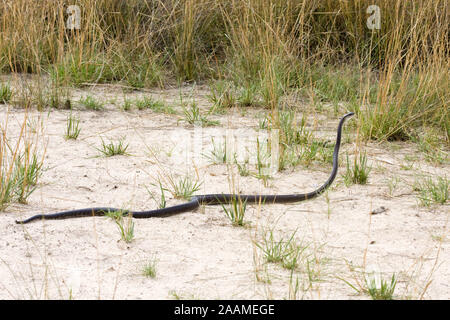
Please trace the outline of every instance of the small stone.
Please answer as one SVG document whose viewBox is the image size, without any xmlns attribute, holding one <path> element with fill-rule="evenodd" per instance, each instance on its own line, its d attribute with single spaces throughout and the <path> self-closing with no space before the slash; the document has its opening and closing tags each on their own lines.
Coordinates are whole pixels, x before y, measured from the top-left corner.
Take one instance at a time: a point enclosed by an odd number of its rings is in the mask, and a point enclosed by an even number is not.
<svg viewBox="0 0 450 320">
<path fill-rule="evenodd" d="M 383 206 L 380 207 L 375 209 L 370 212 L 370 214 L 375 215 L 375 214 L 379 214 L 387 211 L 388 209 Z"/>
</svg>

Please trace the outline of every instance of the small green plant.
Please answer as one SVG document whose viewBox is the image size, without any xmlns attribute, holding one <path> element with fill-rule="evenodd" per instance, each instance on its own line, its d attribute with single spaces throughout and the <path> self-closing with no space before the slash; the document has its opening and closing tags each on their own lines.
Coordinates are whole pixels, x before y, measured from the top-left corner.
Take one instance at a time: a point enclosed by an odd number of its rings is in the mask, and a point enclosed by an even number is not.
<svg viewBox="0 0 450 320">
<path fill-rule="evenodd" d="M 298 164 L 302 162 L 302 159 L 300 155 L 301 147 L 297 146 L 284 146 L 282 153 L 280 156 L 279 161 L 279 169 L 280 171 L 284 170 L 289 167 L 294 167 L 298 165 Z"/>
<path fill-rule="evenodd" d="M 413 168 L 414 164 L 418 159 L 416 156 L 404 155 L 404 161 L 400 166 L 401 169 L 407 171 L 407 170 L 411 170 Z"/>
<path fill-rule="evenodd" d="M 4 210 L 10 203 L 13 199 L 13 195 L 16 184 L 14 179 L 7 175 L 7 172 L 2 172 L 1 176 L 0 185 L 0 210 Z"/>
<path fill-rule="evenodd" d="M 172 298 L 176 300 L 181 300 L 185 298 L 180 295 L 174 290 L 170 290 L 169 293 L 169 294 Z"/>
<path fill-rule="evenodd" d="M 185 116 L 185 121 L 189 123 L 189 124 L 193 124 L 198 123 L 198 122 L 203 123 L 204 118 L 202 118 L 199 107 L 198 107 L 196 103 L 192 103 L 189 109 L 183 107 L 183 111 Z"/>
<path fill-rule="evenodd" d="M 299 296 L 300 283 L 299 280 L 298 276 L 296 276 L 295 281 L 295 283 L 293 275 L 294 273 L 292 268 L 290 274 L 289 278 L 288 295 L 288 300 L 298 300 Z"/>
<path fill-rule="evenodd" d="M 354 161 L 353 167 L 350 167 L 350 161 L 347 153 L 347 170 L 344 176 L 344 181 L 347 186 L 354 184 L 367 184 L 368 178 L 371 168 L 367 163 L 367 157 L 365 152 L 359 154 L 359 158 L 355 156 Z"/>
<path fill-rule="evenodd" d="M 400 179 L 396 176 L 392 176 L 388 181 L 388 192 L 389 196 L 393 196 L 395 191 L 397 188 L 400 181 Z"/>
<path fill-rule="evenodd" d="M 67 120 L 65 136 L 66 139 L 71 139 L 76 140 L 80 134 L 81 128 L 79 127 L 80 119 L 79 117 L 74 117 L 71 112 L 70 114 L 67 118 Z"/>
<path fill-rule="evenodd" d="M 243 106 L 255 106 L 261 104 L 261 103 L 258 98 L 258 88 L 255 84 L 251 84 L 241 89 L 238 99 L 238 102 Z"/>
<path fill-rule="evenodd" d="M 294 110 L 289 109 L 279 112 L 280 138 L 281 147 L 280 148 L 279 167 L 281 171 L 290 166 L 294 167 L 300 163 L 308 167 L 314 160 L 330 161 L 330 151 L 324 147 L 323 143 L 319 141 L 313 141 L 313 135 L 306 127 L 306 118 L 303 116 L 300 121 L 296 121 L 296 116 Z"/>
<path fill-rule="evenodd" d="M 166 202 L 165 195 L 164 191 L 168 191 L 165 187 L 164 189 L 160 180 L 158 180 L 159 186 L 161 193 L 159 202 L 155 197 L 154 194 L 147 189 L 147 190 L 152 198 L 158 203 L 158 208 L 161 209 L 166 207 Z"/>
<path fill-rule="evenodd" d="M 134 223 L 131 215 L 128 215 L 126 220 L 126 222 L 124 218 L 124 214 L 127 211 L 123 211 L 119 210 L 120 211 L 110 211 L 106 212 L 106 216 L 110 218 L 114 221 L 118 228 L 121 236 L 121 239 L 125 241 L 126 243 L 130 243 L 134 238 Z"/>
<path fill-rule="evenodd" d="M 102 103 L 98 101 L 93 97 L 89 95 L 85 97 L 80 99 L 79 102 L 86 108 L 92 110 L 99 111 L 97 110 L 102 110 L 104 107 Z"/>
<path fill-rule="evenodd" d="M 312 138 L 312 134 L 306 127 L 306 123 L 307 119 L 303 116 L 300 122 L 296 121 L 296 116 L 294 111 L 290 109 L 279 112 L 280 134 L 280 139 L 282 143 L 288 146 L 297 145 L 304 145 L 308 143 Z"/>
<path fill-rule="evenodd" d="M 309 145 L 301 145 L 299 149 L 299 153 L 298 155 L 299 161 L 307 167 L 311 165 L 315 159 L 317 159 L 318 156 L 323 148 L 322 147 L 321 149 L 320 144 L 314 141 Z"/>
<path fill-rule="evenodd" d="M 438 177 L 436 182 L 430 178 L 420 179 L 415 182 L 414 186 L 414 190 L 419 192 L 418 196 L 420 203 L 424 206 L 429 206 L 434 203 L 440 204 L 444 204 L 448 201 L 449 189 L 449 182 L 447 177 Z"/>
<path fill-rule="evenodd" d="M 244 223 L 244 218 L 246 209 L 247 201 L 242 201 L 242 199 L 238 196 L 233 198 L 227 209 L 222 203 L 222 207 L 226 215 L 229 219 L 231 222 L 233 226 L 244 226 L 245 222 Z"/>
<path fill-rule="evenodd" d="M 15 144 L 11 144 L 11 141 L 7 137 L 7 120 L 2 127 L 2 133 L 0 136 L 0 210 L 4 210 L 12 202 L 16 201 L 22 203 L 26 203 L 27 198 L 33 193 L 37 186 L 38 180 L 41 175 L 43 166 L 43 157 L 38 157 L 37 149 L 33 141 L 35 138 L 30 139 L 29 131 L 31 131 L 27 126 L 27 118 L 25 115 L 20 132 Z"/>
<path fill-rule="evenodd" d="M 256 246 L 261 249 L 267 262 L 272 263 L 277 263 L 281 262 L 286 261 L 286 266 L 291 266 L 294 261 L 293 257 L 295 257 L 295 263 L 298 256 L 297 253 L 297 247 L 294 238 L 296 231 L 292 233 L 290 237 L 286 241 L 283 237 L 276 241 L 274 237 L 273 229 L 268 229 L 264 234 L 263 243 L 256 243 Z"/>
<path fill-rule="evenodd" d="M 177 300 L 201 300 L 201 299 L 197 294 L 189 293 L 178 293 L 174 290 L 170 290 L 168 293 L 171 298 Z"/>
<path fill-rule="evenodd" d="M 299 261 L 300 257 L 307 248 L 309 246 L 304 246 L 301 244 L 297 243 L 294 241 L 290 241 L 290 242 L 287 249 L 286 247 L 286 253 L 282 261 L 282 267 L 289 270 L 293 270 L 297 268 Z"/>
<path fill-rule="evenodd" d="M 72 107 L 69 90 L 65 88 L 60 87 L 57 83 L 53 82 L 50 89 L 42 91 L 42 93 L 37 93 L 38 97 L 36 103 L 38 110 L 42 110 L 46 106 L 53 108 L 61 108 L 71 110 Z"/>
<path fill-rule="evenodd" d="M 212 85 L 210 85 L 210 89 L 211 93 L 207 97 L 209 101 L 213 103 L 210 112 L 219 113 L 224 113 L 225 110 L 230 108 L 234 106 L 236 102 L 234 97 L 232 84 L 224 81 L 217 81 Z"/>
<path fill-rule="evenodd" d="M 175 184 L 174 192 L 174 196 L 177 198 L 182 198 L 187 200 L 191 198 L 193 194 L 199 190 L 201 185 L 201 184 L 198 180 L 194 181 L 190 176 L 186 176 L 178 180 L 177 184 Z"/>
<path fill-rule="evenodd" d="M 320 162 L 321 161 L 325 163 L 332 164 L 333 160 L 333 157 L 334 145 L 329 145 L 325 143 L 317 142 L 320 146 L 319 149 Z"/>
<path fill-rule="evenodd" d="M 305 264 L 306 268 L 306 272 L 308 279 L 309 285 L 311 286 L 313 282 L 315 282 L 320 281 L 321 277 L 321 268 L 319 267 L 322 262 L 318 258 L 314 257 L 309 257 L 308 259 L 307 257 Z"/>
<path fill-rule="evenodd" d="M 211 126 L 218 125 L 220 121 L 214 121 L 210 120 L 204 115 L 202 115 L 199 108 L 195 102 L 193 102 L 190 107 L 189 109 L 183 106 L 183 110 L 185 118 L 184 118 L 187 123 L 192 124 L 200 124 L 203 126 Z"/>
<path fill-rule="evenodd" d="M 3 84 L 3 82 L 0 86 L 0 104 L 3 104 L 9 102 L 12 96 L 12 91 L 9 84 Z"/>
<path fill-rule="evenodd" d="M 125 98 L 124 97 L 123 103 L 121 107 L 122 110 L 125 111 L 130 111 L 133 104 L 131 99 Z"/>
<path fill-rule="evenodd" d="M 270 158 L 271 156 L 269 148 L 268 143 L 266 143 L 260 144 L 259 139 L 260 138 L 257 138 L 257 142 L 256 159 L 257 160 L 256 165 L 257 172 L 254 176 L 258 179 L 260 179 L 263 181 L 264 185 L 267 185 L 268 181 L 271 177 L 270 172 Z"/>
<path fill-rule="evenodd" d="M 27 120 L 27 127 L 30 131 L 31 133 L 36 134 L 43 131 L 44 127 L 44 120 L 40 117 L 36 117 L 38 118 L 31 118 Z"/>
<path fill-rule="evenodd" d="M 102 137 L 102 143 L 101 148 L 97 148 L 97 150 L 101 152 L 105 157 L 109 157 L 117 155 L 129 155 L 126 151 L 128 147 L 128 144 L 125 145 L 122 139 L 120 140 L 115 144 L 114 142 L 110 141 L 107 145 L 104 141 Z"/>
<path fill-rule="evenodd" d="M 14 191 L 16 199 L 20 203 L 26 203 L 26 199 L 33 193 L 36 188 L 37 183 L 38 179 L 42 173 L 42 162 L 39 161 L 36 154 L 29 154 L 28 149 L 24 154 L 20 155 L 16 160 L 14 175 L 15 186 Z"/>
<path fill-rule="evenodd" d="M 263 105 L 273 110 L 279 107 L 280 102 L 281 98 L 285 92 L 286 88 L 285 76 L 287 72 L 283 67 L 279 59 L 271 57 L 266 61 L 264 61 L 264 70 L 261 75 L 261 94 Z"/>
<path fill-rule="evenodd" d="M 182 177 L 176 178 L 173 174 L 167 173 L 162 174 L 158 173 L 158 182 L 162 187 L 162 183 L 163 184 L 169 187 L 164 188 L 164 190 L 169 191 L 174 198 L 181 199 L 190 200 L 194 193 L 200 189 L 201 183 L 198 178 L 193 178 L 191 175 L 187 174 Z"/>
<path fill-rule="evenodd" d="M 397 279 L 395 273 L 392 276 L 390 282 L 381 278 L 381 274 L 376 274 L 372 273 L 367 275 L 365 280 L 366 282 L 366 288 L 365 290 L 370 296 L 373 300 L 393 300 L 394 293 L 397 282 Z"/>
<path fill-rule="evenodd" d="M 234 155 L 235 160 L 234 161 L 238 169 L 239 175 L 245 177 L 250 175 L 249 165 L 249 161 L 248 157 L 245 159 L 243 163 L 239 163 L 237 159 L 236 160 L 236 155 Z"/>
<path fill-rule="evenodd" d="M 267 117 L 267 115 L 264 115 L 266 116 L 260 117 L 258 119 L 258 128 L 262 130 L 268 129 L 269 121 Z"/>
<path fill-rule="evenodd" d="M 139 110 L 149 109 L 155 112 L 162 113 L 174 114 L 175 110 L 171 107 L 167 105 L 162 101 L 156 100 L 149 96 L 145 96 L 140 99 L 136 99 L 135 102 L 136 105 Z"/>
<path fill-rule="evenodd" d="M 412 137 L 413 142 L 417 143 L 419 151 L 423 153 L 426 161 L 436 164 L 442 164 L 448 162 L 448 153 L 443 149 L 442 144 L 443 139 L 436 130 L 432 129 L 427 129 L 424 134 L 418 137 Z"/>
<path fill-rule="evenodd" d="M 226 139 L 223 143 L 217 144 L 216 144 L 213 137 L 212 136 L 211 141 L 213 146 L 213 150 L 211 151 L 209 155 L 205 155 L 205 158 L 206 157 L 212 161 L 212 163 L 217 164 L 222 164 L 227 162 L 227 152 Z"/>
<path fill-rule="evenodd" d="M 359 294 L 366 294 L 370 296 L 373 300 L 390 300 L 394 299 L 394 294 L 397 282 L 397 277 L 395 273 L 392 274 L 390 281 L 384 279 L 380 271 L 374 271 L 368 272 L 364 269 L 353 265 L 350 261 L 345 260 L 345 262 L 350 271 L 353 275 L 352 277 L 354 281 L 350 281 L 341 277 L 337 277 L 344 282 Z"/>
<path fill-rule="evenodd" d="M 152 259 L 145 264 L 142 271 L 143 275 L 147 277 L 154 278 L 156 277 L 156 268 L 158 261 L 156 257 L 154 256 Z"/>
</svg>

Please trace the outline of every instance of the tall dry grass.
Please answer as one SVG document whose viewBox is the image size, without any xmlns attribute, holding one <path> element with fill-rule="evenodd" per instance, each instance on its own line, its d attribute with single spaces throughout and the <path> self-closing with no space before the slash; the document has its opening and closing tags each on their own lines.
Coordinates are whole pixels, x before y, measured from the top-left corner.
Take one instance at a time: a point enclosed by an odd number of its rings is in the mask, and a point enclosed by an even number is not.
<svg viewBox="0 0 450 320">
<path fill-rule="evenodd" d="M 10 119 L 10 115 L 8 111 L 0 124 L 0 210 L 3 210 L 13 202 L 26 203 L 27 199 L 35 190 L 42 171 L 44 156 L 45 152 L 40 141 L 41 135 L 39 128 L 30 128 L 29 118 L 27 113 L 25 113 L 22 122 L 19 122 L 19 131 L 18 135 L 12 135 L 9 123 L 17 119 Z"/>
<path fill-rule="evenodd" d="M 86 83 L 122 81 L 133 87 L 162 86 L 169 82 L 227 78 L 241 88 L 257 86 L 265 105 L 271 109 L 273 125 L 277 126 L 281 97 L 293 89 L 299 89 L 314 101 L 346 101 L 358 114 L 358 124 L 365 139 L 407 139 L 411 134 L 411 129 L 423 125 L 437 126 L 448 140 L 450 134 L 448 108 L 448 44 L 449 8 L 446 0 L 372 0 L 350 1 L 318 0 L 232 0 L 228 1 L 208 0 L 128 0 L 108 1 L 80 0 L 76 1 L 54 0 L 31 1 L 13 0 L 0 3 L 0 70 L 5 73 L 14 72 L 48 73 L 59 86 L 74 85 L 81 86 Z M 371 30 L 366 27 L 368 5 L 378 5 L 381 10 L 381 30 Z M 80 30 L 67 29 L 67 5 L 78 5 L 81 10 Z"/>
</svg>

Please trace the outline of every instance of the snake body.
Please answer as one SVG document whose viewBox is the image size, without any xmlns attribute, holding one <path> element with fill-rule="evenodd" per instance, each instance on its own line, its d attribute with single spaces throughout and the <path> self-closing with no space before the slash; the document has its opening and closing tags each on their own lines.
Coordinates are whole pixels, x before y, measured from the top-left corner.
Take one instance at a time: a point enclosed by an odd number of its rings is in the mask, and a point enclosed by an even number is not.
<svg viewBox="0 0 450 320">
<path fill-rule="evenodd" d="M 333 165 L 331 174 L 325 183 L 314 191 L 308 193 L 300 194 L 268 195 L 213 194 L 199 195 L 192 197 L 190 201 L 169 207 L 145 211 L 130 211 L 116 208 L 100 207 L 88 208 L 59 212 L 51 214 L 38 214 L 22 221 L 15 221 L 19 224 L 25 224 L 34 221 L 43 219 L 48 220 L 64 219 L 69 218 L 95 216 L 103 216 L 111 212 L 121 212 L 125 216 L 130 215 L 134 218 L 164 217 L 194 210 L 201 205 L 210 205 L 227 204 L 238 198 L 243 202 L 259 204 L 280 203 L 288 203 L 304 201 L 315 198 L 324 192 L 332 183 L 337 175 L 338 167 L 338 157 L 341 141 L 342 128 L 346 119 L 354 114 L 352 112 L 346 114 L 340 119 L 337 130 L 336 142 L 333 154 Z"/>
</svg>

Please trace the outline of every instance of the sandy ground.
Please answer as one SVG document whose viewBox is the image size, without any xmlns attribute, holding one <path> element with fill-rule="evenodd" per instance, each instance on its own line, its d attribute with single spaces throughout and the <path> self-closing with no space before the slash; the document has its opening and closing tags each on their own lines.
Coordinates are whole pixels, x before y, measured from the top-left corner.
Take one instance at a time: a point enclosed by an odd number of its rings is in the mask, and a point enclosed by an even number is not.
<svg viewBox="0 0 450 320">
<path fill-rule="evenodd" d="M 449 205 L 421 207 L 411 186 L 418 175 L 450 176 L 449 165 L 434 166 L 424 161 L 416 146 L 409 143 L 367 144 L 367 152 L 372 169 L 368 185 L 345 187 L 342 175 L 346 166 L 341 162 L 338 178 L 326 194 L 314 200 L 298 204 L 249 206 L 246 212 L 247 227 L 233 227 L 220 206 L 210 206 L 172 217 L 135 220 L 135 238 L 129 243 L 123 241 L 115 224 L 111 219 L 103 217 L 37 222 L 21 226 L 13 222 L 32 215 L 93 206 L 125 207 L 136 210 L 156 208 L 157 204 L 150 195 L 149 190 L 159 196 L 159 187 L 155 183 L 158 177 L 181 177 L 187 173 L 198 177 L 203 184 L 197 194 L 229 192 L 234 189 L 247 193 L 274 193 L 278 194 L 309 191 L 326 181 L 331 165 L 316 164 L 306 168 L 302 165 L 274 174 L 266 186 L 258 178 L 235 176 L 235 182 L 230 182 L 231 174 L 226 164 L 215 164 L 203 157 L 186 160 L 182 150 L 191 147 L 185 140 L 198 129 L 184 121 L 179 103 L 180 91 L 188 99 L 192 88 L 153 90 L 145 93 L 175 105 L 176 115 L 161 114 L 146 110 L 121 111 L 119 107 L 124 96 L 121 90 L 107 86 L 73 91 L 74 100 L 88 92 L 105 103 L 105 111 L 75 110 L 81 119 L 81 133 L 77 140 L 64 140 L 68 111 L 28 112 L 31 123 L 42 125 L 43 131 L 39 141 L 46 144 L 44 168 L 38 187 L 25 204 L 13 204 L 0 214 L 0 299 L 7 299 L 265 299 L 369 299 L 368 295 L 356 291 L 348 283 L 356 287 L 364 282 L 363 272 L 378 271 L 388 281 L 394 272 L 399 280 L 395 292 L 397 298 L 450 299 L 450 244 L 448 234 Z M 262 243 L 264 234 L 270 227 L 277 239 L 290 237 L 295 232 L 295 239 L 305 247 L 297 267 L 292 273 L 277 264 L 265 262 L 262 250 L 254 243 Z M 202 134 L 203 153 L 207 154 L 212 145 L 210 137 L 216 129 L 245 128 L 256 132 L 261 109 L 248 109 L 210 117 L 221 121 L 221 126 L 204 128 Z M 333 141 L 338 118 L 310 114 L 310 130 Z M 98 149 L 102 138 L 107 142 L 121 138 L 129 144 L 127 156 L 101 157 Z M 22 109 L 10 109 L 8 130 L 16 134 L 26 112 Z M 193 94 L 201 109 L 211 106 L 206 97 L 208 91 L 199 86 Z M 145 264 L 156 259 L 156 278 L 145 277 L 142 271 Z M 355 132 L 349 131 L 350 142 L 343 145 L 342 154 L 355 151 Z M 405 169 L 405 155 L 414 155 L 418 159 L 410 163 L 410 170 Z M 398 184 L 393 193 L 389 193 L 389 180 L 398 177 Z M 168 205 L 182 202 L 166 192 Z M 371 216 L 370 211 L 385 206 L 388 210 Z M 1 106 L 0 117 L 4 122 L 7 111 L 6 106 Z M 125 94 L 129 98 L 145 94 L 134 92 Z M 299 287 L 294 290 L 297 278 Z"/>
</svg>

